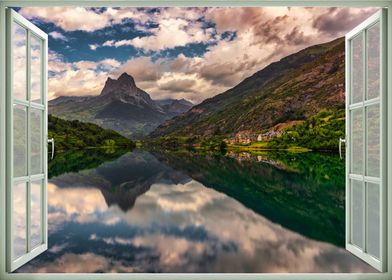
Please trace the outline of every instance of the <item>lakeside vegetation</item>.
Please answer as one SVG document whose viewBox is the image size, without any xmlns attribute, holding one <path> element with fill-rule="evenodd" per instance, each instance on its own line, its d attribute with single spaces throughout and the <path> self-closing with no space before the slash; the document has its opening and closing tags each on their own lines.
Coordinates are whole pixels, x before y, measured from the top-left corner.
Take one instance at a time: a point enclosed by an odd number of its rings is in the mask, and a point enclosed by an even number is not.
<svg viewBox="0 0 392 280">
<path fill-rule="evenodd" d="M 122 147 L 133 148 L 137 145 L 133 141 L 112 130 L 104 129 L 96 124 L 88 123 L 84 123 L 77 120 L 69 121 L 50 115 L 48 117 L 48 138 L 55 138 L 56 151 L 62 151 L 76 149 L 101 148 L 107 148 Z"/>
<path fill-rule="evenodd" d="M 281 134 L 276 136 L 269 141 L 261 141 L 244 144 L 240 143 L 228 143 L 229 136 L 205 137 L 197 136 L 187 137 L 175 136 L 171 135 L 153 139 L 148 139 L 143 143 L 148 146 L 158 146 L 162 148 L 172 150 L 185 149 L 190 150 L 209 151 L 221 153 L 226 153 L 227 151 L 240 152 L 258 153 L 258 151 L 271 150 L 284 150 L 294 152 L 323 151 L 337 151 L 339 138 L 344 138 L 345 132 L 345 109 L 334 111 L 323 110 L 316 115 L 311 117 L 303 122 L 284 130 Z"/>
<path fill-rule="evenodd" d="M 283 149 L 298 148 L 298 147 L 321 151 L 321 150 L 328 151 L 333 151 L 338 149 L 339 138 L 344 138 L 345 132 L 345 109 L 334 111 L 323 110 L 316 115 L 311 117 L 302 123 L 294 126 L 284 131 L 282 135 L 271 140 L 268 144 L 268 148 Z"/>
<path fill-rule="evenodd" d="M 345 109 L 334 111 L 323 110 L 316 115 L 300 123 L 285 129 L 269 141 L 258 141 L 245 144 L 241 143 L 234 143 L 230 141 L 231 136 L 218 136 L 214 137 L 196 136 L 186 137 L 169 135 L 135 142 L 127 138 L 112 130 L 104 129 L 97 125 L 89 123 L 84 123 L 76 120 L 72 121 L 65 120 L 49 115 L 49 138 L 54 138 L 56 143 L 56 149 L 60 151 L 76 149 L 126 147 L 131 148 L 145 146 L 149 147 L 154 146 L 170 150 L 195 150 L 201 152 L 210 152 L 224 154 L 229 151 L 232 152 L 246 152 L 255 154 L 265 150 L 284 150 L 294 152 L 323 151 L 338 151 L 338 138 L 344 138 L 345 132 Z"/>
</svg>

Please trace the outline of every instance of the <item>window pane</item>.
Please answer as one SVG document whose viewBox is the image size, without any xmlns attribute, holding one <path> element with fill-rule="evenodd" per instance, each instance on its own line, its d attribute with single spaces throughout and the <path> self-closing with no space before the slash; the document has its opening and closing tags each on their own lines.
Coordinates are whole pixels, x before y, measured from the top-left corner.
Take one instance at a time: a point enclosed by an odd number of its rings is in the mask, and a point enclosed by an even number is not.
<svg viewBox="0 0 392 280">
<path fill-rule="evenodd" d="M 380 177 L 380 107 L 377 103 L 377 105 L 372 105 L 367 108 L 367 168 L 367 176 Z"/>
<path fill-rule="evenodd" d="M 31 183 L 31 247 L 33 248 L 41 244 L 41 189 L 42 181 L 40 180 L 41 181 L 36 181 Z"/>
<path fill-rule="evenodd" d="M 13 38 L 12 42 L 13 46 L 12 50 L 13 52 L 13 94 L 15 98 L 25 100 L 27 99 L 26 94 L 26 44 L 27 33 L 26 30 L 16 23 L 14 21 L 13 26 Z"/>
<path fill-rule="evenodd" d="M 27 121 L 27 110 L 25 106 L 19 105 L 14 105 L 13 114 L 13 141 L 14 141 L 13 145 L 14 155 L 13 154 L 14 160 L 14 177 L 27 176 L 27 133 L 26 129 Z"/>
<path fill-rule="evenodd" d="M 351 103 L 355 103 L 363 101 L 363 75 L 364 71 L 363 66 L 363 32 L 358 35 L 352 40 L 352 70 L 351 74 L 352 80 L 352 84 Z"/>
<path fill-rule="evenodd" d="M 38 103 L 42 103 L 41 92 L 41 41 L 33 36 L 31 38 L 31 101 Z"/>
<path fill-rule="evenodd" d="M 366 99 L 371 99 L 380 96 L 380 55 L 381 51 L 380 46 L 381 46 L 380 41 L 380 27 L 379 22 L 372 27 L 368 31 L 367 41 L 368 47 L 368 94 L 367 92 L 368 98 Z"/>
<path fill-rule="evenodd" d="M 363 248 L 363 183 L 359 181 L 351 180 L 352 194 L 351 212 L 352 214 L 351 228 L 352 238 L 351 242 L 361 248 Z"/>
<path fill-rule="evenodd" d="M 352 141 L 351 150 L 351 173 L 363 175 L 363 119 L 362 121 L 363 109 L 361 108 L 357 109 L 351 111 L 351 143 Z"/>
<path fill-rule="evenodd" d="M 38 174 L 42 173 L 42 140 L 42 111 L 34 108 L 30 108 L 31 134 L 31 175 Z"/>
<path fill-rule="evenodd" d="M 13 260 L 21 256 L 26 253 L 26 183 L 19 183 L 14 185 L 13 190 L 13 203 L 12 207 L 13 215 Z"/>
<path fill-rule="evenodd" d="M 372 255 L 377 258 L 381 257 L 380 256 L 380 188 L 378 184 L 368 183 L 368 242 L 368 253 Z"/>
</svg>

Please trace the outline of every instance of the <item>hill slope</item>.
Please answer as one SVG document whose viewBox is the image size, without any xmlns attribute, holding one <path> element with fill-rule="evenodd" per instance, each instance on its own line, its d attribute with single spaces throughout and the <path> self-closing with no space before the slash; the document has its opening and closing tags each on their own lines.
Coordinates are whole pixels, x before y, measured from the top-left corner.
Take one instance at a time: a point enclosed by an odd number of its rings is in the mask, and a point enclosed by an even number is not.
<svg viewBox="0 0 392 280">
<path fill-rule="evenodd" d="M 243 81 L 232 89 L 206 100 L 182 115 L 167 121 L 150 134 L 153 138 L 167 135 L 176 136 L 200 136 L 204 137 L 221 136 L 234 139 L 239 135 L 252 141 L 261 136 L 274 137 L 268 130 L 279 124 L 288 124 L 293 121 L 304 120 L 316 114 L 323 109 L 335 111 L 344 107 L 344 39 L 341 38 L 324 44 L 313 46 L 286 57 L 277 62 L 271 64 Z"/>
<path fill-rule="evenodd" d="M 121 147 L 135 147 L 135 143 L 114 131 L 101 128 L 97 125 L 89 123 L 84 123 L 76 120 L 70 121 L 65 120 L 49 115 L 48 118 L 48 137 L 55 139 L 56 150 L 65 150 L 86 148 L 93 147 Z"/>
</svg>

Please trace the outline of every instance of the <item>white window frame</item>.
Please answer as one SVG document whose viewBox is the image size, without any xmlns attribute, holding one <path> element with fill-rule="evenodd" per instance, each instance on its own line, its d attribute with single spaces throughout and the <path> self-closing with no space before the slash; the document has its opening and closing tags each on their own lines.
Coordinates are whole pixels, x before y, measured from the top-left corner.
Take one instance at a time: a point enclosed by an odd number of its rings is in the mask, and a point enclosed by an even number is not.
<svg viewBox="0 0 392 280">
<path fill-rule="evenodd" d="M 351 122 L 350 118 L 346 117 L 346 196 L 346 249 L 358 257 L 362 259 L 380 271 L 386 271 L 386 248 L 382 247 L 381 244 L 385 244 L 386 240 L 385 237 L 386 213 L 385 209 L 386 201 L 386 158 L 380 158 L 380 174 L 377 178 L 364 175 L 351 174 L 350 170 L 351 158 L 351 151 L 348 147 L 347 143 L 351 143 Z M 386 14 L 387 10 L 382 9 L 358 25 L 345 36 L 346 74 L 346 116 L 349 116 L 354 110 L 362 109 L 362 123 L 366 125 L 366 110 L 371 106 L 378 104 L 380 109 L 380 151 L 386 151 L 386 121 L 386 84 L 385 69 L 381 68 L 380 83 L 380 93 L 378 97 L 367 100 L 365 96 L 363 100 L 352 104 L 350 98 L 352 95 L 352 82 L 351 77 L 352 69 L 352 40 L 359 34 L 366 34 L 363 38 L 363 45 L 365 49 L 362 58 L 365 76 L 367 77 L 368 61 L 367 54 L 368 48 L 367 37 L 367 31 L 378 22 L 380 29 L 380 60 L 383 61 L 386 56 L 385 41 L 387 37 L 385 33 L 386 29 Z M 367 234 L 368 230 L 367 205 L 367 198 L 365 185 L 368 183 L 374 183 L 379 185 L 380 191 L 380 208 L 379 212 L 380 216 L 380 256 L 376 258 L 366 252 L 368 243 Z M 364 222 L 363 225 L 363 243 L 365 251 L 350 242 L 352 234 L 351 200 L 352 192 L 350 185 L 353 180 L 363 183 L 364 204 L 363 211 Z M 364 167 L 368 166 L 365 162 L 366 149 L 366 145 L 364 145 L 363 155 L 364 159 Z M 369 132 L 364 126 L 363 135 L 365 140 Z M 365 86 L 363 93 L 364 95 L 368 92 Z M 366 77 L 363 82 L 367 85 Z M 383 66 L 381 62 L 379 66 Z"/>
<path fill-rule="evenodd" d="M 7 203 L 9 203 L 8 209 L 13 209 L 12 202 L 13 193 L 12 189 L 15 183 L 23 183 L 27 184 L 26 209 L 27 222 L 26 229 L 26 248 L 27 252 L 14 260 L 12 255 L 13 249 L 13 229 L 14 219 L 12 211 L 7 212 L 7 254 L 7 271 L 12 271 L 23 265 L 43 252 L 47 250 L 48 243 L 47 228 L 47 144 L 46 142 L 47 136 L 47 65 L 46 60 L 48 36 L 34 25 L 12 9 L 7 9 L 7 39 L 11 38 L 13 24 L 17 24 L 26 30 L 26 44 L 27 56 L 26 73 L 28 78 L 26 92 L 27 96 L 27 100 L 21 100 L 10 94 L 7 100 L 9 112 L 15 104 L 23 106 L 26 110 L 27 116 L 27 147 L 27 175 L 15 177 L 13 175 L 13 165 L 7 166 L 7 185 L 10 186 L 10 191 L 7 191 Z M 41 120 L 41 135 L 43 142 L 41 143 L 42 159 L 42 173 L 38 174 L 31 174 L 30 152 L 31 140 L 31 127 L 28 126 L 31 121 L 30 111 L 33 109 L 38 110 L 43 114 Z M 41 65 L 40 63 L 41 81 L 40 86 L 41 102 L 37 103 L 29 100 L 31 94 L 27 88 L 30 89 L 31 71 L 30 64 L 31 66 L 31 38 L 35 38 L 40 41 L 41 45 L 40 55 Z M 40 242 L 38 246 L 31 248 L 31 205 L 31 183 L 41 181 L 40 210 L 41 214 L 40 229 Z M 12 91 L 13 75 L 12 38 L 7 43 L 7 60 L 6 64 L 9 68 L 9 82 L 7 91 Z M 12 127 L 7 135 L 7 149 L 9 162 L 13 162 L 13 131 Z M 9 113 L 10 115 L 8 122 L 13 124 L 13 113 Z"/>
<path fill-rule="evenodd" d="M 5 42 L 6 38 L 6 7 L 38 6 L 88 6 L 92 7 L 107 6 L 121 7 L 126 6 L 144 7 L 181 6 L 185 7 L 226 6 L 230 7 L 239 6 L 291 6 L 360 7 L 370 7 L 368 6 L 387 8 L 389 27 L 392 26 L 392 0 L 304 0 L 300 1 L 292 0 L 214 0 L 199 1 L 195 0 L 116 0 L 112 1 L 104 0 L 13 0 L 0 0 L 0 279 L 41 279 L 45 280 L 54 279 L 64 280 L 73 279 L 149 279 L 172 280 L 188 278 L 197 279 L 292 279 L 392 279 L 392 184 L 392 180 L 387 180 L 387 232 L 391 233 L 387 235 L 387 265 L 385 273 L 371 273 L 367 274 L 357 273 L 272 273 L 236 274 L 185 274 L 181 273 L 175 274 L 164 273 L 160 274 L 149 274 L 145 273 L 135 274 L 95 274 L 91 273 L 71 274 L 66 273 L 58 274 L 34 273 L 6 273 L 6 267 L 6 180 L 6 114 L 5 110 L 6 82 L 6 70 L 5 66 L 6 56 Z M 388 43 L 387 56 L 387 95 L 391 98 L 387 98 L 387 135 L 389 140 L 387 144 L 387 174 L 392 174 L 392 27 L 388 28 L 387 39 Z"/>
</svg>

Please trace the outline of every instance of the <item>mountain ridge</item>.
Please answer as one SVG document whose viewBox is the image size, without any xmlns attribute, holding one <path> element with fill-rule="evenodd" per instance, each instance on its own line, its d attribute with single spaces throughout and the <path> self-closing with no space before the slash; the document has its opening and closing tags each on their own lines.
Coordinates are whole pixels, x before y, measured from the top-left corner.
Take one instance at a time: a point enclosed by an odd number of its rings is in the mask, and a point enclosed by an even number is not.
<svg viewBox="0 0 392 280">
<path fill-rule="evenodd" d="M 232 88 L 226 91 L 205 100 L 185 113 L 166 121 L 151 133 L 150 137 L 175 136 L 196 136 L 207 137 L 222 136 L 233 140 L 241 136 L 248 141 L 252 141 L 268 133 L 268 129 L 280 123 L 303 120 L 316 114 L 323 109 L 337 110 L 344 107 L 344 38 L 339 38 L 326 43 L 311 46 L 271 64 L 247 78 Z"/>
<path fill-rule="evenodd" d="M 159 101 L 153 100 L 147 92 L 137 87 L 135 80 L 132 76 L 125 72 L 116 79 L 108 77 L 104 85 L 100 94 L 96 96 L 61 96 L 53 100 L 49 101 L 49 113 L 66 120 L 78 120 L 84 122 L 94 123 L 106 129 L 112 129 L 127 137 L 138 139 L 143 138 L 165 120 L 189 110 L 193 104 L 184 102 L 179 106 L 173 107 L 177 101 L 173 100 L 164 106 L 160 106 Z"/>
</svg>

